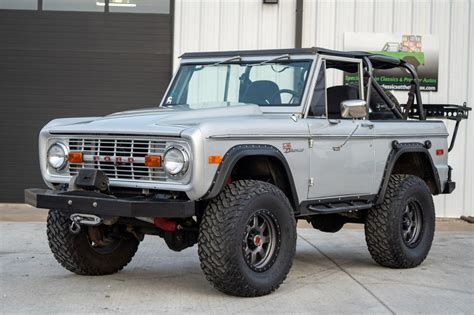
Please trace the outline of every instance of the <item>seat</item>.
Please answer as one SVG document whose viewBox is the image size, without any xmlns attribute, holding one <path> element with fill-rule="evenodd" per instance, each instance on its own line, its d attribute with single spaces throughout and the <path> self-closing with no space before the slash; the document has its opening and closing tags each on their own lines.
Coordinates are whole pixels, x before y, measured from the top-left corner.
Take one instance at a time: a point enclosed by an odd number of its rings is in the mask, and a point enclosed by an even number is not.
<svg viewBox="0 0 474 315">
<path fill-rule="evenodd" d="M 267 80 L 260 80 L 250 83 L 250 84 L 242 97 L 241 96 L 240 102 L 247 103 L 260 104 L 262 105 L 267 104 L 281 104 L 281 96 L 279 92 L 280 90 L 278 86 L 275 82 Z"/>
<path fill-rule="evenodd" d="M 342 118 L 341 115 L 341 110 L 340 106 L 341 102 L 347 100 L 358 99 L 359 92 L 357 87 L 353 86 L 345 85 L 338 86 L 334 86 L 327 89 L 327 97 L 328 119 L 338 119 Z"/>
<path fill-rule="evenodd" d="M 393 113 L 388 107 L 386 103 L 380 95 L 373 89 L 370 97 L 369 106 L 371 110 L 369 114 L 369 119 L 372 120 L 387 120 L 396 119 L 396 117 Z"/>
</svg>

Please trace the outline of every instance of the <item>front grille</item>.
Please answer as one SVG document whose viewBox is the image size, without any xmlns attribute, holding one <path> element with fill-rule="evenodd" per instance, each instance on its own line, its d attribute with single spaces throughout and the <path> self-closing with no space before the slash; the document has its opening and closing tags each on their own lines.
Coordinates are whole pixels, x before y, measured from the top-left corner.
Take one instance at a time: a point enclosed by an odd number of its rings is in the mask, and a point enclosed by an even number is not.
<svg viewBox="0 0 474 315">
<path fill-rule="evenodd" d="M 159 155 L 163 157 L 164 152 L 166 148 L 166 141 L 149 139 L 119 138 L 74 137 L 68 140 L 70 151 L 78 151 L 83 152 L 83 163 L 70 163 L 69 168 L 69 175 L 75 176 L 81 168 L 92 168 L 102 170 L 111 179 L 137 180 L 144 181 L 167 181 L 167 175 L 162 167 L 156 167 L 152 168 L 145 166 L 144 161 L 146 155 Z"/>
</svg>

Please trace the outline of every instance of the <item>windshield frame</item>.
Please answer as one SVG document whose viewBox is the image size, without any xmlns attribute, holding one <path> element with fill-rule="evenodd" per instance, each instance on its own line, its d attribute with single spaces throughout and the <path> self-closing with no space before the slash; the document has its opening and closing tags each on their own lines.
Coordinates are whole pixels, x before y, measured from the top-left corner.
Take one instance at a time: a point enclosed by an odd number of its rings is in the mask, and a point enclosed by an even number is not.
<svg viewBox="0 0 474 315">
<path fill-rule="evenodd" d="M 314 79 L 314 74 L 316 63 L 317 65 L 318 54 L 290 54 L 290 59 L 282 62 L 293 61 L 309 61 L 310 63 L 309 70 L 301 98 L 300 104 L 282 104 L 270 106 L 260 106 L 258 105 L 262 112 L 277 113 L 302 113 L 307 102 L 309 93 L 311 89 L 310 88 Z M 223 64 L 228 64 L 252 63 L 256 64 L 267 61 L 267 62 L 271 59 L 277 57 L 282 54 L 274 55 L 272 54 L 256 56 L 242 56 L 239 62 L 232 61 L 230 62 L 225 62 L 230 57 L 234 57 L 236 54 L 232 56 L 228 56 L 208 58 L 183 58 L 174 74 L 172 79 L 165 92 L 159 106 L 162 107 L 168 107 L 165 102 L 170 90 L 174 85 L 177 79 L 181 69 L 181 66 L 186 65 L 201 65 L 199 64 L 207 65 L 221 62 Z M 280 60 L 276 60 L 277 63 Z"/>
</svg>

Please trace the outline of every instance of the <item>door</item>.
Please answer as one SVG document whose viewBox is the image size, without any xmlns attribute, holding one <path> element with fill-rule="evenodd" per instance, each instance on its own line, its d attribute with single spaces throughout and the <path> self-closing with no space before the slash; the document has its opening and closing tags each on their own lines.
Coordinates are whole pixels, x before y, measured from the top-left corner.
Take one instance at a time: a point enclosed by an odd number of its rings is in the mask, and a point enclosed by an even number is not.
<svg viewBox="0 0 474 315">
<path fill-rule="evenodd" d="M 370 121 L 363 119 L 345 119 L 341 117 L 340 104 L 343 100 L 364 98 L 363 89 L 358 84 L 348 85 L 342 85 L 343 69 L 347 69 L 348 59 L 344 58 L 343 66 L 339 66 L 337 60 L 331 60 L 326 69 L 326 61 L 322 61 L 313 98 L 318 100 L 311 103 L 314 110 L 309 110 L 307 121 L 312 140 L 312 147 L 310 151 L 310 183 L 308 194 L 308 199 L 358 196 L 371 194 L 372 183 L 374 179 L 375 165 L 373 139 L 374 132 L 373 125 Z M 359 60 L 354 60 L 356 69 L 362 74 L 362 66 Z"/>
</svg>

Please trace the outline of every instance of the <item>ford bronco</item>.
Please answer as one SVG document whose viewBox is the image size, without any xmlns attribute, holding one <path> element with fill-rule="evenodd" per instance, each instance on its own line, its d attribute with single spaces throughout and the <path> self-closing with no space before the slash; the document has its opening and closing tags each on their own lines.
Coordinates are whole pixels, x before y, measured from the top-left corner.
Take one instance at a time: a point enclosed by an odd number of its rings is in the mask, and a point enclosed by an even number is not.
<svg viewBox="0 0 474 315">
<path fill-rule="evenodd" d="M 52 120 L 42 129 L 39 136 L 40 169 L 48 189 L 25 189 L 25 201 L 35 207 L 49 209 L 47 232 L 50 247 L 57 261 L 66 269 L 81 275 L 102 275 L 116 273 L 130 262 L 145 235 L 156 235 L 163 238 L 170 250 L 179 251 L 197 244 L 202 269 L 207 279 L 220 291 L 237 296 L 258 296 L 267 294 L 278 288 L 289 272 L 295 253 L 297 220 L 306 220 L 317 230 L 336 233 L 347 222 L 364 224 L 366 240 L 370 254 L 378 264 L 392 268 L 412 268 L 422 263 L 430 250 L 435 228 L 435 212 L 432 195 L 451 193 L 455 187 L 448 161 L 448 152 L 452 149 L 460 121 L 468 117 L 470 107 L 446 104 L 423 105 L 416 72 L 410 64 L 393 57 L 362 52 L 344 52 L 310 47 L 305 49 L 186 53 L 181 56 L 180 66 L 158 107 L 117 113 L 102 117 L 85 117 Z M 373 78 L 372 69 L 390 69 L 396 67 L 404 69 L 413 78 L 406 102 L 401 104 Z M 456 128 L 448 147 L 448 130 L 442 120 L 428 120 L 435 118 L 456 120 Z M 356 73 L 360 79 L 348 85 L 341 84 L 344 73 Z"/>
</svg>

